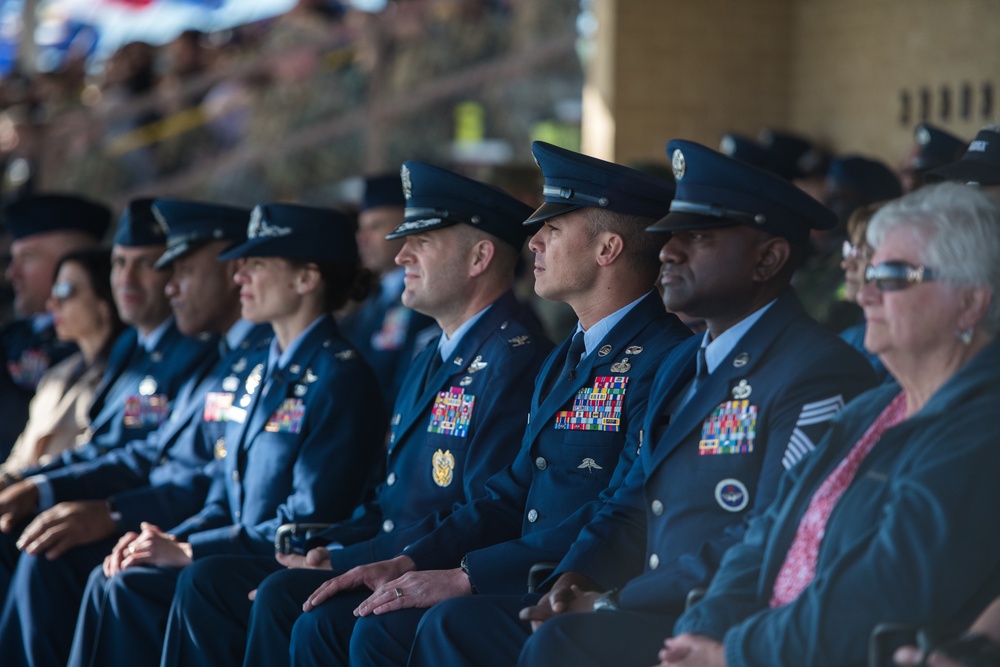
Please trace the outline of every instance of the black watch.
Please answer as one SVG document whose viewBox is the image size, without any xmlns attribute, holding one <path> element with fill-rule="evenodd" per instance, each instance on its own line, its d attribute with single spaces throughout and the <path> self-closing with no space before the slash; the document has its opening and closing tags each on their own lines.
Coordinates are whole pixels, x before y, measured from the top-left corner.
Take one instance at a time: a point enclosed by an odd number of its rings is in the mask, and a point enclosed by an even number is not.
<svg viewBox="0 0 1000 667">
<path fill-rule="evenodd" d="M 478 591 L 473 581 L 469 572 L 467 560 L 467 556 L 463 556 L 461 560 L 460 565 L 461 570 L 465 573 L 469 580 L 470 587 L 473 594 L 478 594 Z"/>
</svg>

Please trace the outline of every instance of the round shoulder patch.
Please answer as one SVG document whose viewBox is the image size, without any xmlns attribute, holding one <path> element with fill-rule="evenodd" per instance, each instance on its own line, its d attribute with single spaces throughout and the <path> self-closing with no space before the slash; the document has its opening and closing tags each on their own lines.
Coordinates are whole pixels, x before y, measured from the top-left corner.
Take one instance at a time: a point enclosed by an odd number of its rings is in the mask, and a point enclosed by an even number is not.
<svg viewBox="0 0 1000 667">
<path fill-rule="evenodd" d="M 715 488 L 715 498 L 720 507 L 727 511 L 734 512 L 740 511 L 747 507 L 749 500 L 749 494 L 745 485 L 740 481 L 734 478 L 727 478 L 720 481 Z"/>
</svg>

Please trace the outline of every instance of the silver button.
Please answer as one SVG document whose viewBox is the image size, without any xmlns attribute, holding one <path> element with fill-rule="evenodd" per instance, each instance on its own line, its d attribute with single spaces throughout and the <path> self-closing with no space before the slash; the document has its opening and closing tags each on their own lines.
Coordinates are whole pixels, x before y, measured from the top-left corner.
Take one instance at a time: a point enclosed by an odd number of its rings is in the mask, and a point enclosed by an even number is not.
<svg viewBox="0 0 1000 667">
<path fill-rule="evenodd" d="M 239 483 L 240 479 L 240 475 L 238 470 L 233 470 L 232 473 L 232 477 L 235 482 Z"/>
<path fill-rule="evenodd" d="M 390 472 L 387 478 L 386 482 L 388 486 L 391 486 L 395 484 L 396 480 L 396 476 L 395 472 Z"/>
<path fill-rule="evenodd" d="M 663 503 L 659 500 L 653 500 L 651 504 L 651 509 L 653 514 L 657 516 L 662 515 L 664 508 Z"/>
<path fill-rule="evenodd" d="M 394 523 L 392 520 L 388 519 L 383 522 L 382 527 L 383 531 L 387 533 L 393 532 L 394 527 Z"/>
<path fill-rule="evenodd" d="M 538 513 L 535 509 L 531 509 L 528 513 L 527 518 L 530 523 L 534 523 L 538 518 Z"/>
<path fill-rule="evenodd" d="M 542 457 L 538 457 L 535 462 L 536 466 L 539 470 L 545 470 L 547 467 L 547 461 Z"/>
<path fill-rule="evenodd" d="M 234 515 L 235 519 L 239 520 L 241 517 L 241 512 L 240 510 L 236 510 L 234 513 Z"/>
<path fill-rule="evenodd" d="M 654 553 L 649 558 L 649 565 L 650 569 L 654 569 L 654 570 L 658 567 L 659 563 L 659 559 L 658 555 Z"/>
</svg>

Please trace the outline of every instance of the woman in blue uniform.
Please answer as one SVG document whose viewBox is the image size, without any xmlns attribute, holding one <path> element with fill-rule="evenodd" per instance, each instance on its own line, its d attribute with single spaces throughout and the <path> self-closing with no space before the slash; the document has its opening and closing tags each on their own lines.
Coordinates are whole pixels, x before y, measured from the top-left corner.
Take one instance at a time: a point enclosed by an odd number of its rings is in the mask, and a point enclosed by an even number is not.
<svg viewBox="0 0 1000 667">
<path fill-rule="evenodd" d="M 225 444 L 217 444 L 212 486 L 202 511 L 168 532 L 147 523 L 140 534 L 128 533 L 90 578 L 69 664 L 158 664 L 163 632 L 178 572 L 195 559 L 214 554 L 271 554 L 275 531 L 282 523 L 343 519 L 358 502 L 371 467 L 381 453 L 387 421 L 377 383 L 369 367 L 340 334 L 330 313 L 352 300 L 364 299 L 364 277 L 349 219 L 334 211 L 286 204 L 259 205 L 251 215 L 247 242 L 224 253 L 219 259 L 244 259 L 234 278 L 239 285 L 243 319 L 271 324 L 276 334 L 270 345 L 248 359 L 249 376 L 235 392 L 233 404 L 228 411 Z"/>
</svg>

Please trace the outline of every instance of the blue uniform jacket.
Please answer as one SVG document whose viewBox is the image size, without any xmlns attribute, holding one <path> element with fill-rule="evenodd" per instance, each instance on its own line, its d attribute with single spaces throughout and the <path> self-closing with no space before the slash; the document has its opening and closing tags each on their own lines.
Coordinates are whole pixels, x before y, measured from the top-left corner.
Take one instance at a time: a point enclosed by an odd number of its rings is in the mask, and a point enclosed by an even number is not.
<svg viewBox="0 0 1000 667">
<path fill-rule="evenodd" d="M 51 324 L 38 332 L 33 330 L 32 319 L 15 320 L 0 330 L 0 349 L 3 365 L 0 369 L 0 402 L 3 417 L 0 421 L 0 459 L 6 459 L 17 438 L 23 430 L 28 419 L 29 405 L 41 376 L 52 366 L 77 351 L 76 345 L 59 341 Z"/>
<path fill-rule="evenodd" d="M 204 470 L 224 448 L 225 413 L 220 408 L 232 402 L 236 387 L 252 368 L 246 359 L 251 350 L 270 341 L 270 325 L 259 325 L 252 328 L 241 343 L 220 360 L 217 354 L 211 354 L 180 391 L 169 419 L 144 439 L 132 441 L 93 460 L 71 465 L 46 473 L 57 501 L 80 499 L 111 499 L 114 510 L 121 513 L 120 527 L 124 530 L 138 529 L 140 521 L 150 521 L 162 526 L 172 525 L 195 512 L 203 505 L 212 477 Z"/>
<path fill-rule="evenodd" d="M 523 433 L 523 416 L 528 408 L 535 376 L 553 345 L 520 306 L 512 292 L 507 292 L 488 309 L 463 337 L 451 358 L 442 364 L 421 390 L 431 357 L 439 354 L 436 344 L 425 349 L 412 365 L 397 399 L 392 420 L 385 478 L 377 489 L 375 499 L 357 508 L 351 519 L 335 524 L 319 535 L 316 544 L 338 542 L 346 547 L 331 552 L 331 562 L 336 572 L 397 555 L 408 544 L 432 531 L 459 504 L 483 495 L 487 478 L 512 463 Z"/>
<path fill-rule="evenodd" d="M 1000 477 L 1000 454 L 991 422 L 1000 397 L 1000 342 L 995 341 L 942 386 L 920 411 L 882 435 L 831 512 L 819 551 L 815 578 L 795 601 L 774 610 L 768 608 L 774 582 L 812 495 L 899 391 L 897 384 L 884 385 L 859 397 L 842 412 L 815 453 L 783 478 L 775 502 L 748 529 L 743 541 L 729 550 L 705 598 L 677 621 L 676 632 L 700 633 L 723 641 L 729 667 L 792 665 L 865 665 L 868 634 L 879 622 L 966 624 L 1000 592 L 1000 519 L 996 511 L 996 482 Z"/>
<path fill-rule="evenodd" d="M 272 554 L 276 528 L 284 523 L 346 518 L 358 502 L 373 464 L 381 457 L 387 420 L 383 401 L 370 367 L 339 333 L 332 318 L 327 317 L 308 332 L 284 369 L 275 369 L 269 377 L 263 377 L 268 351 L 263 348 L 257 364 L 247 379 L 231 415 L 245 408 L 245 414 L 226 424 L 226 458 L 215 469 L 211 490 L 202 509 L 170 531 L 191 544 L 195 558 L 216 554 Z"/>
<path fill-rule="evenodd" d="M 807 315 L 790 289 L 762 315 L 675 416 L 667 413 L 672 401 L 693 379 L 701 336 L 681 344 L 661 367 L 654 384 L 650 407 L 646 414 L 643 446 L 626 482 L 574 544 L 559 570 L 582 572 L 608 589 L 621 587 L 620 602 L 624 608 L 680 614 L 690 588 L 707 585 L 725 550 L 740 538 L 747 517 L 760 513 L 774 497 L 781 475 L 819 442 L 832 420 L 847 401 L 876 384 L 873 371 L 859 354 Z M 712 448 L 713 429 L 724 428 L 728 418 L 731 437 L 743 437 L 743 446 Z"/>
<path fill-rule="evenodd" d="M 138 349 L 137 336 L 134 328 L 127 329 L 116 342 L 110 354 L 107 369 L 97 390 L 91 409 L 90 441 L 85 445 L 67 450 L 63 458 L 65 463 L 91 459 L 131 440 L 140 439 L 160 426 L 169 414 L 169 406 L 190 374 L 215 350 L 215 336 L 186 337 L 178 331 L 172 321 L 151 353 Z"/>
<path fill-rule="evenodd" d="M 641 300 L 578 365 L 574 381 L 558 381 L 570 342 L 565 340 L 547 359 L 536 380 L 528 423 L 514 464 L 489 479 L 486 495 L 457 510 L 437 529 L 404 551 L 421 569 L 454 568 L 466 554 L 471 580 L 481 593 L 518 593 L 524 590 L 528 568 L 536 561 L 559 561 L 581 528 L 600 508 L 602 493 L 619 485 L 635 457 L 639 430 L 647 405 L 652 377 L 666 354 L 691 333 L 675 316 L 666 313 L 656 292 Z M 573 405 L 592 413 L 588 423 L 569 424 Z M 552 390 L 542 398 L 549 384 Z"/>
<path fill-rule="evenodd" d="M 429 342 L 437 339 L 440 329 L 432 318 L 404 306 L 399 297 L 387 300 L 375 292 L 358 310 L 344 319 L 342 329 L 344 336 L 355 345 L 374 370 L 387 405 L 391 408 L 415 358 Z"/>
</svg>

